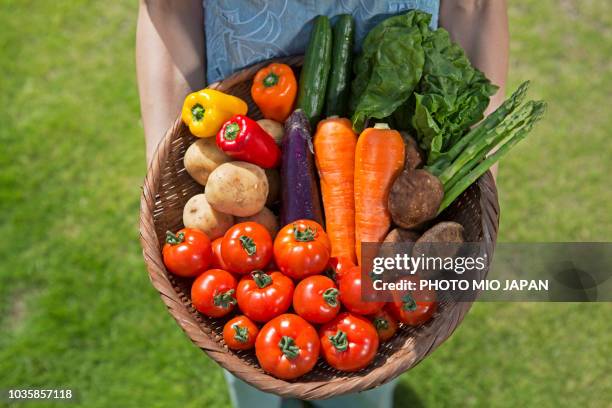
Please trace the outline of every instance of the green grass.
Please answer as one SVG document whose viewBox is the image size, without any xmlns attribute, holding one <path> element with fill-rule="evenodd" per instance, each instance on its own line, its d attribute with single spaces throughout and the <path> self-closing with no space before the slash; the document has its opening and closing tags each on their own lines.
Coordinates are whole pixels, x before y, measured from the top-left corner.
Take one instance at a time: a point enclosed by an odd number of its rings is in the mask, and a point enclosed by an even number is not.
<svg viewBox="0 0 612 408">
<path fill-rule="evenodd" d="M 135 80 L 134 51 L 136 1 L 111 2 L 4 0 L 0 9 L 0 169 L 0 347 L 0 388 L 70 387 L 77 393 L 80 405 L 88 407 L 229 406 L 221 370 L 186 338 L 169 315 L 147 278 L 138 241 L 139 188 L 144 172 L 144 147 Z M 612 3 L 603 1 L 515 1 L 511 9 L 512 55 L 510 89 L 527 77 L 533 80 L 532 95 L 548 100 L 550 112 L 530 137 L 503 161 L 499 176 L 502 215 L 500 239 L 506 241 L 609 241 L 612 237 L 612 191 L 605 177 L 612 172 L 612 118 L 609 113 L 609 95 L 612 88 Z M 612 401 L 610 304 L 482 304 L 477 304 L 453 337 L 418 367 L 404 375 L 396 397 L 400 406 L 607 406 Z M 41 408 L 48 403 L 16 404 Z"/>
</svg>

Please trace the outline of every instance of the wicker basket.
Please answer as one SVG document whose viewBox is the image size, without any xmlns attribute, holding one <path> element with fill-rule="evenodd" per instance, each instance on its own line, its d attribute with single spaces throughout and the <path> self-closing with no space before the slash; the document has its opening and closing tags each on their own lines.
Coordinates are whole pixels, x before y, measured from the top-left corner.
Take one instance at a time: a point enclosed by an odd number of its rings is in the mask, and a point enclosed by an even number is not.
<svg viewBox="0 0 612 408">
<path fill-rule="evenodd" d="M 183 206 L 190 197 L 202 192 L 202 187 L 192 180 L 184 169 L 183 158 L 186 149 L 195 139 L 178 118 L 158 146 L 144 182 L 141 202 L 140 231 L 144 257 L 152 284 L 159 292 L 170 313 L 192 341 L 220 365 L 241 379 L 262 390 L 282 396 L 304 399 L 320 399 L 369 389 L 389 381 L 417 364 L 450 336 L 471 307 L 471 303 L 449 303 L 442 301 L 439 310 L 427 324 L 418 328 L 403 326 L 392 340 L 382 344 L 373 363 L 365 369 L 355 373 L 342 373 L 320 361 L 311 372 L 290 383 L 267 375 L 258 365 L 253 352 L 233 352 L 225 346 L 221 333 L 225 320 L 207 318 L 196 311 L 190 301 L 190 280 L 182 279 L 168 273 L 162 261 L 161 251 L 166 231 L 181 229 Z M 471 242 L 483 242 L 490 260 L 494 247 L 497 233 L 499 213 L 496 188 L 491 174 L 487 173 L 473 185 L 441 216 L 464 225 L 467 240 Z M 266 62 L 237 73 L 210 87 L 241 97 L 248 102 L 250 117 L 261 118 L 260 113 L 250 96 L 251 78 Z M 291 57 L 280 60 L 297 68 L 301 65 L 302 57 Z"/>
</svg>

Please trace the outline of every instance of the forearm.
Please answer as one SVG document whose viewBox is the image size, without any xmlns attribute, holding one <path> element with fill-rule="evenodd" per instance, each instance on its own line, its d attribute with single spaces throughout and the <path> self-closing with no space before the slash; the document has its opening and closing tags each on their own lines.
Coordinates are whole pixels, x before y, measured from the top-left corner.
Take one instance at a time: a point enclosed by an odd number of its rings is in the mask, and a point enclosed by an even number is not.
<svg viewBox="0 0 612 408">
<path fill-rule="evenodd" d="M 484 73 L 491 82 L 500 87 L 498 92 L 491 98 L 491 102 L 485 114 L 492 112 L 503 102 L 505 95 L 505 88 L 508 71 L 509 47 L 509 36 L 506 0 L 442 0 L 440 11 L 440 25 L 450 33 L 452 39 L 462 46 L 473 65 Z"/>
<path fill-rule="evenodd" d="M 196 89 L 203 88 L 205 84 L 204 61 L 204 46 L 202 12 L 202 3 L 198 0 L 180 0 L 174 1 L 156 0 L 141 0 L 137 25 L 136 48 L 136 64 L 143 125 L 145 134 L 147 163 L 150 161 L 159 142 L 169 127 L 179 114 L 185 95 Z"/>
</svg>

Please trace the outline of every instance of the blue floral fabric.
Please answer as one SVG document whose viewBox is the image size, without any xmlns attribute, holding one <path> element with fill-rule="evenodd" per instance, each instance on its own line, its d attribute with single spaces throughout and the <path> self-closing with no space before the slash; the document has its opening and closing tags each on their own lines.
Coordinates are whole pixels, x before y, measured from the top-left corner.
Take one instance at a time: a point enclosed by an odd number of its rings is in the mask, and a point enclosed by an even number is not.
<svg viewBox="0 0 612 408">
<path fill-rule="evenodd" d="M 313 19 L 318 15 L 326 15 L 332 18 L 337 15 L 347 13 L 353 15 L 356 21 L 356 49 L 372 27 L 387 17 L 411 9 L 419 9 L 432 15 L 432 28 L 437 28 L 439 8 L 439 0 L 284 0 L 203 0 L 207 62 L 207 78 L 209 83 L 222 79 L 236 71 L 253 64 L 271 58 L 303 53 L 309 38 Z"/>
</svg>

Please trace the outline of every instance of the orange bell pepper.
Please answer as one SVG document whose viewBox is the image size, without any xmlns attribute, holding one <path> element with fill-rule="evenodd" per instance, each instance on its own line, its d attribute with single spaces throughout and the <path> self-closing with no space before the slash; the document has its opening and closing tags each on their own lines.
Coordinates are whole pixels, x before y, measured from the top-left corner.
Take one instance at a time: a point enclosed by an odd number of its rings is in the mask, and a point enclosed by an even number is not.
<svg viewBox="0 0 612 408">
<path fill-rule="evenodd" d="M 251 91 L 252 98 L 259 108 L 265 118 L 271 119 L 283 123 L 292 111 L 297 93 L 297 82 L 291 67 L 285 64 L 277 63 L 273 63 L 258 71 L 253 80 Z"/>
</svg>

